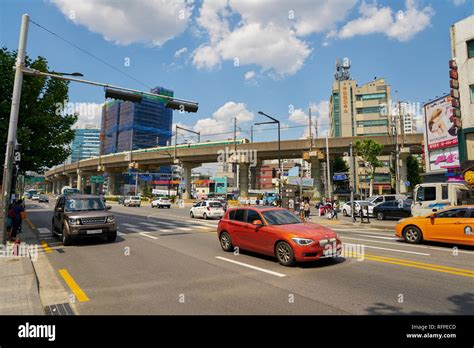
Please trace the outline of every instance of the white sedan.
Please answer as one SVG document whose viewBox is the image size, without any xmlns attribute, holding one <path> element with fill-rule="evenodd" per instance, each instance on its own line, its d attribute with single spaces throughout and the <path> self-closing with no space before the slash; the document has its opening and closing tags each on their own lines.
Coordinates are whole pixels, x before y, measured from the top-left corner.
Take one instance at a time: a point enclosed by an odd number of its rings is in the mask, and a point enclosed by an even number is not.
<svg viewBox="0 0 474 348">
<path fill-rule="evenodd" d="M 364 215 L 365 217 L 367 207 L 368 205 L 369 211 L 369 216 L 373 216 L 373 209 L 375 206 L 375 204 L 365 201 L 357 200 L 359 201 L 354 201 L 354 205 L 355 215 L 358 216 L 362 206 Z M 352 212 L 351 204 L 351 200 L 343 205 L 341 209 L 344 216 L 351 216 L 351 210 Z"/>
<path fill-rule="evenodd" d="M 201 201 L 194 204 L 190 211 L 190 218 L 201 217 L 204 219 L 215 218 L 222 218 L 225 212 L 223 206 L 220 202 L 214 201 Z"/>
</svg>

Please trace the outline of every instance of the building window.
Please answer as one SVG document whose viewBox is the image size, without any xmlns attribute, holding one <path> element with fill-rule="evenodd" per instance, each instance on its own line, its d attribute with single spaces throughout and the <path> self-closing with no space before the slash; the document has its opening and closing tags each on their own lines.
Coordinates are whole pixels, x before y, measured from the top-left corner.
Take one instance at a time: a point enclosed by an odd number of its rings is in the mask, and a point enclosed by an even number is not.
<svg viewBox="0 0 474 348">
<path fill-rule="evenodd" d="M 357 113 L 360 114 L 371 114 L 373 113 L 380 114 L 380 107 L 378 106 L 374 107 L 369 107 L 361 108 L 357 108 Z"/>
<path fill-rule="evenodd" d="M 388 125 L 388 121 L 386 120 L 370 120 L 366 121 L 358 121 L 357 123 L 357 127 L 369 127 L 382 126 L 386 126 Z"/>
<path fill-rule="evenodd" d="M 373 94 L 369 94 L 357 95 L 356 98 L 357 101 L 367 100 L 382 99 L 385 101 L 386 99 L 386 93 L 371 93 Z"/>
<path fill-rule="evenodd" d="M 474 85 L 471 85 L 470 88 L 471 99 L 471 103 L 474 104 Z"/>
<path fill-rule="evenodd" d="M 468 58 L 474 58 L 474 40 L 470 40 L 466 42 L 467 48 L 467 52 Z"/>
</svg>

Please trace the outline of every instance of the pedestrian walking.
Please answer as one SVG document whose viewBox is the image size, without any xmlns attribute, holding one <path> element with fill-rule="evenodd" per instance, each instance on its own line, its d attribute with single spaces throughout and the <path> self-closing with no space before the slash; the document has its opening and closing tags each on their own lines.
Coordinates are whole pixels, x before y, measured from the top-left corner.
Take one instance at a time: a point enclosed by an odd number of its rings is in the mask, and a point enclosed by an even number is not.
<svg viewBox="0 0 474 348">
<path fill-rule="evenodd" d="M 249 206 L 250 206 L 251 200 L 250 202 L 250 198 L 247 198 L 246 201 L 246 205 Z"/>
<path fill-rule="evenodd" d="M 310 215 L 310 206 L 309 201 L 306 201 L 304 204 L 304 215 L 306 219 L 309 219 Z"/>
<path fill-rule="evenodd" d="M 338 219 L 338 214 L 339 204 L 338 200 L 334 200 L 333 205 L 333 219 L 334 217 L 337 221 Z"/>
</svg>

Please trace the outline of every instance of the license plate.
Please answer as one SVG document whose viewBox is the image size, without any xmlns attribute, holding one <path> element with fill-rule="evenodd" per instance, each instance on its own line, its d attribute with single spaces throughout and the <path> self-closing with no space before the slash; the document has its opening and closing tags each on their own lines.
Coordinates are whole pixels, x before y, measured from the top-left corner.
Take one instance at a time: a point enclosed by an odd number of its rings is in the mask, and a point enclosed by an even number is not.
<svg viewBox="0 0 474 348">
<path fill-rule="evenodd" d="M 100 230 L 87 230 L 86 233 L 89 234 L 101 234 L 102 232 L 101 228 Z"/>
</svg>

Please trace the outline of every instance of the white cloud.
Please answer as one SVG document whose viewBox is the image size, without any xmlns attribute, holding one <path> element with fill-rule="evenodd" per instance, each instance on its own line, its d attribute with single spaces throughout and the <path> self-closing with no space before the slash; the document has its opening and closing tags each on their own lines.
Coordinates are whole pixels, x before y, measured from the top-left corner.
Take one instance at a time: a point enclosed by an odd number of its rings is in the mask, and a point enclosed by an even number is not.
<svg viewBox="0 0 474 348">
<path fill-rule="evenodd" d="M 187 49 L 188 48 L 184 47 L 180 49 L 175 52 L 174 56 L 177 58 L 181 55 L 185 53 L 186 51 L 187 53 Z"/>
<path fill-rule="evenodd" d="M 466 1 L 467 0 L 452 0 L 452 1 L 455 6 L 459 6 L 463 5 Z"/>
<path fill-rule="evenodd" d="M 123 1 L 97 0 L 49 0 L 68 18 L 77 24 L 83 25 L 89 30 L 101 34 L 106 40 L 125 45 L 138 42 L 159 46 L 183 32 L 187 25 L 193 6 L 190 1 L 182 0 L 145 0 Z"/>
<path fill-rule="evenodd" d="M 301 109 L 295 109 L 290 115 L 288 119 L 293 122 L 299 124 L 308 124 L 308 115 Z"/>
<path fill-rule="evenodd" d="M 249 71 L 245 73 L 244 78 L 245 80 L 249 80 L 256 76 L 256 72 L 252 70 L 253 71 Z"/>
<path fill-rule="evenodd" d="M 324 100 L 317 103 L 312 103 L 311 102 L 310 107 L 312 111 L 312 116 L 314 116 L 317 121 L 318 132 L 318 136 L 320 137 L 328 131 L 330 125 L 329 122 L 329 101 L 325 100 Z"/>
<path fill-rule="evenodd" d="M 74 126 L 76 128 L 82 128 L 87 125 L 92 125 L 97 128 L 101 128 L 102 110 L 102 104 L 94 103 L 84 103 L 67 103 L 65 106 L 65 111 L 70 114 L 74 113 L 78 115 L 78 119 Z"/>
<path fill-rule="evenodd" d="M 253 120 L 254 114 L 246 109 L 246 104 L 242 103 L 236 103 L 231 101 L 226 103 L 215 112 L 213 114 L 213 118 L 219 121 L 227 122 L 231 122 L 235 116 L 239 122 L 247 122 Z"/>
<path fill-rule="evenodd" d="M 283 0 L 274 0 L 270 6 L 264 1 L 204 0 L 196 22 L 208 33 L 209 41 L 196 49 L 193 56 L 193 64 L 199 69 L 211 69 L 219 66 L 222 61 L 234 61 L 234 65 L 240 66 L 244 65 L 255 64 L 259 66 L 271 76 L 279 76 L 292 75 L 300 69 L 312 51 L 307 42 L 303 41 L 302 37 L 314 33 L 321 32 L 331 29 L 339 21 L 344 19 L 348 12 L 358 0 L 343 0 L 325 1 L 301 0 L 294 2 Z M 240 21 L 232 21 L 235 25 L 230 24 L 230 17 L 240 17 Z"/>
<path fill-rule="evenodd" d="M 434 11 L 429 5 L 421 9 L 417 9 L 417 0 L 406 0 L 405 4 L 406 8 L 404 11 L 400 10 L 395 14 L 391 7 L 379 7 L 376 2 L 368 4 L 364 1 L 359 8 L 360 17 L 347 23 L 338 31 L 333 31 L 328 33 L 328 37 L 332 37 L 336 36 L 343 39 L 353 37 L 359 35 L 366 35 L 376 33 L 382 33 L 391 38 L 401 41 L 408 41 L 431 24 L 431 19 L 434 15 Z"/>
</svg>

